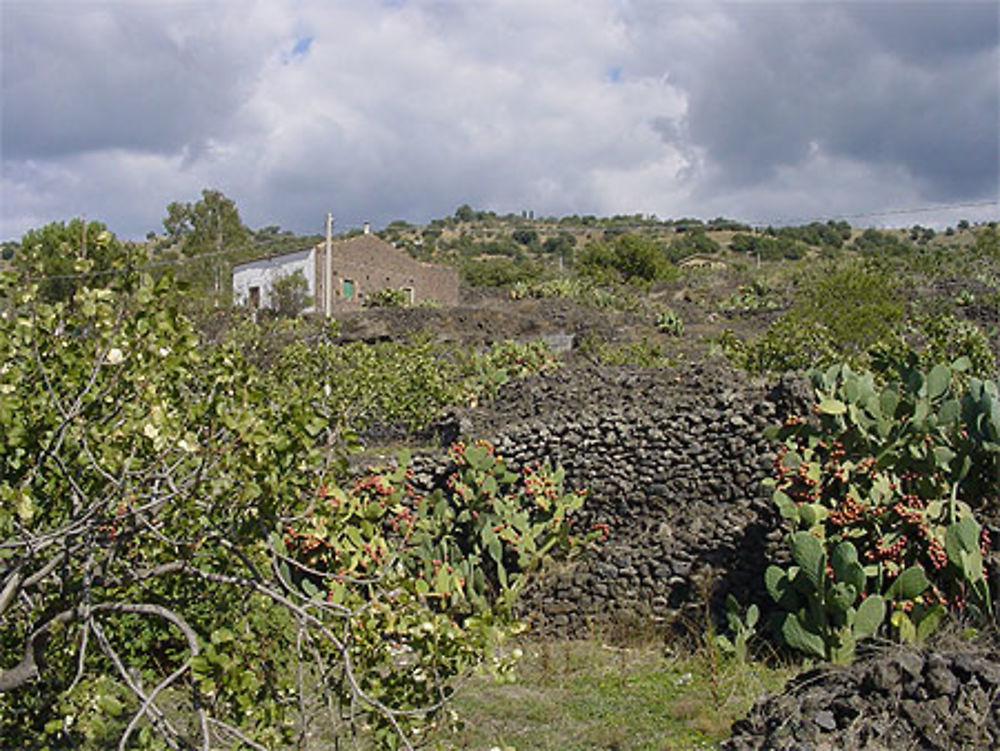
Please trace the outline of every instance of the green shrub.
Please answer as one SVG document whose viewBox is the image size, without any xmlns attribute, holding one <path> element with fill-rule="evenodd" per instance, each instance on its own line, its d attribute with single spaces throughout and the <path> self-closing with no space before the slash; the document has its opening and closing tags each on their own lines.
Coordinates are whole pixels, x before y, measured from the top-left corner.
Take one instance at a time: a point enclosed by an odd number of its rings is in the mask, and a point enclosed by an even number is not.
<svg viewBox="0 0 1000 751">
<path fill-rule="evenodd" d="M 949 314 L 919 315 L 912 320 L 912 327 L 915 333 L 922 341 L 919 358 L 921 365 L 926 369 L 938 362 L 951 362 L 960 358 L 967 358 L 970 364 L 969 373 L 981 377 L 989 377 L 997 372 L 997 362 L 988 338 L 978 326 L 971 321 Z"/>
<path fill-rule="evenodd" d="M 591 335 L 580 338 L 577 349 L 579 354 L 598 364 L 608 366 L 632 366 L 657 368 L 671 367 L 677 364 L 676 360 L 663 345 L 646 337 L 630 342 L 613 344 Z"/>
<path fill-rule="evenodd" d="M 392 288 L 386 287 L 373 292 L 366 295 L 363 302 L 363 307 L 370 308 L 400 308 L 409 306 L 410 302 L 410 294 L 407 290 L 399 288 Z"/>
<path fill-rule="evenodd" d="M 684 322 L 680 315 L 668 308 L 657 313 L 656 320 L 656 326 L 657 330 L 663 333 L 678 337 L 682 335 L 684 331 Z"/>
<path fill-rule="evenodd" d="M 753 372 L 781 372 L 827 366 L 836 362 L 847 362 L 857 367 L 867 367 L 876 348 L 897 347 L 902 343 L 903 303 L 894 283 L 888 275 L 878 269 L 860 263 L 827 269 L 803 281 L 791 308 L 768 327 L 764 334 L 747 344 L 741 352 L 733 351 L 737 364 Z"/>
<path fill-rule="evenodd" d="M 444 487 L 423 496 L 408 485 L 408 457 L 401 456 L 395 471 L 371 471 L 347 488 L 324 487 L 309 516 L 287 526 L 279 549 L 288 557 L 287 578 L 304 596 L 351 615 L 340 631 L 360 691 L 372 702 L 416 710 L 391 716 L 369 713 L 370 731 L 381 747 L 398 748 L 400 727 L 407 733 L 433 726 L 443 716 L 441 701 L 455 693 L 455 679 L 477 666 L 484 658 L 496 659 L 495 667 L 504 667 L 495 649 L 498 639 L 518 629 L 512 608 L 529 575 L 549 557 L 566 553 L 599 537 L 598 531 L 572 530 L 573 515 L 583 504 L 585 493 L 564 491 L 562 471 L 543 464 L 513 473 L 488 442 L 456 443 L 448 451 L 453 467 Z M 353 700 L 351 683 L 343 680 L 332 684 L 343 707 Z"/>
<path fill-rule="evenodd" d="M 616 236 L 609 242 L 594 242 L 587 245 L 575 262 L 577 272 L 598 284 L 604 285 L 619 282 L 634 284 L 646 284 L 656 281 L 674 279 L 679 276 L 679 272 L 670 262 L 662 246 L 654 240 L 637 235 L 627 233 Z"/>
<path fill-rule="evenodd" d="M 467 367 L 470 373 L 466 381 L 465 392 L 467 402 L 476 403 L 483 396 L 490 398 L 495 396 L 500 387 L 512 380 L 554 370 L 560 367 L 560 362 L 544 340 L 521 342 L 508 340 L 493 344 L 485 353 L 475 355 Z"/>
<path fill-rule="evenodd" d="M 252 327 L 219 344 L 207 345 L 181 313 L 169 281 L 114 278 L 106 289 L 75 288 L 69 301 L 40 302 L 37 289 L 0 272 L 0 347 L 10 355 L 0 370 L 0 557 L 5 586 L 0 602 L 0 736 L 8 748 L 296 747 L 319 712 L 332 747 L 350 742 L 373 748 L 409 747 L 442 720 L 442 706 L 465 673 L 493 658 L 498 641 L 515 627 L 510 606 L 526 575 L 570 542 L 569 516 L 582 502 L 581 495 L 563 492 L 561 472 L 539 466 L 516 476 L 484 445 L 454 448 L 451 486 L 423 498 L 407 485 L 405 461 L 391 477 L 369 476 L 352 488 L 341 488 L 349 426 L 371 414 L 422 416 L 463 383 L 445 376 L 428 343 L 391 348 L 334 344 L 328 332 L 308 342 L 294 337 L 312 324 L 295 320 L 274 321 L 278 342 L 259 342 Z M 515 375 L 548 362 L 530 346 L 527 365 L 501 348 L 495 365 Z"/>
<path fill-rule="evenodd" d="M 818 401 L 812 419 L 792 418 L 772 433 L 782 444 L 776 466 L 774 501 L 788 526 L 792 565 L 768 567 L 766 584 L 780 611 L 773 625 L 788 645 L 815 657 L 849 662 L 860 639 L 881 633 L 903 641 L 920 641 L 932 633 L 947 611 L 966 612 L 982 620 L 992 615 L 992 601 L 982 561 L 988 538 L 976 519 L 974 510 L 995 493 L 1000 475 L 1000 402 L 996 383 L 971 378 L 965 391 L 956 390 L 957 376 L 969 366 L 962 361 L 949 368 L 940 364 L 927 373 L 911 371 L 900 380 L 879 389 L 872 374 L 858 375 L 847 366 L 838 365 L 813 376 Z"/>
</svg>

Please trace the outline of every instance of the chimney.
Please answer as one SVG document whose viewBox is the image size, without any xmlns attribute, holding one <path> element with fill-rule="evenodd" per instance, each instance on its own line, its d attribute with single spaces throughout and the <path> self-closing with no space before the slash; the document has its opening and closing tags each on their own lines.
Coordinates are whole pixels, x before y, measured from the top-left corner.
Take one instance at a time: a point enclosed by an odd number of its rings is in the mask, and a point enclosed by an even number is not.
<svg viewBox="0 0 1000 751">
<path fill-rule="evenodd" d="M 370 222 L 364 222 L 363 225 L 363 235 L 367 235 L 371 234 L 371 229 Z"/>
</svg>

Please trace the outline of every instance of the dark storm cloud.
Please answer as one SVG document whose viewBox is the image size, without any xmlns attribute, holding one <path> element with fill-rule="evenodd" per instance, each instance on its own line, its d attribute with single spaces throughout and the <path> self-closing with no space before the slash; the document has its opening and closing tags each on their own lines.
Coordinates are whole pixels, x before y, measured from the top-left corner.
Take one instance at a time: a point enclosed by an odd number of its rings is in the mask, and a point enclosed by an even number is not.
<svg viewBox="0 0 1000 751">
<path fill-rule="evenodd" d="M 925 66 L 965 56 L 974 56 L 984 52 L 996 52 L 1000 11 L 996 3 L 989 0 L 938 2 L 868 2 L 844 3 L 841 10 L 877 44 L 906 61 Z"/>
<path fill-rule="evenodd" d="M 706 192 L 766 183 L 781 169 L 800 165 L 819 149 L 830 156 L 906 170 L 917 181 L 921 195 L 933 201 L 996 196 L 998 177 L 998 80 L 1000 76 L 996 6 L 992 3 L 757 3 L 720 6 L 725 16 L 716 33 L 682 48 L 686 56 L 661 60 L 689 95 L 687 131 L 693 145 L 703 148 L 712 179 L 701 187 Z"/>
<path fill-rule="evenodd" d="M 217 4 L 203 3 L 189 7 L 183 25 L 171 20 L 171 5 L 126 4 L 15 3 L 3 8 L 3 71 L 2 148 L 5 159 L 48 159 L 109 148 L 161 153 L 197 152 L 208 139 L 224 135 L 262 59 L 250 48 L 227 43 L 227 36 L 214 33 L 222 17 Z"/>
</svg>

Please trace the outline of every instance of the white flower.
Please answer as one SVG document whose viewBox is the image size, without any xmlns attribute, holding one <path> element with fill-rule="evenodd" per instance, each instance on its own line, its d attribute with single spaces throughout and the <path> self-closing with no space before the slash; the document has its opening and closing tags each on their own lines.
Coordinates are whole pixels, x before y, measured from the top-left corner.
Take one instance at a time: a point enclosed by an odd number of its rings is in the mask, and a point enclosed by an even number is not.
<svg viewBox="0 0 1000 751">
<path fill-rule="evenodd" d="M 117 364 L 122 362 L 125 358 L 124 354 L 121 349 L 114 347 L 109 350 L 106 357 L 106 362 L 109 364 Z"/>
<path fill-rule="evenodd" d="M 146 423 L 143 428 L 143 434 L 152 440 L 154 440 L 158 437 L 159 433 L 158 428 L 151 423 Z"/>
<path fill-rule="evenodd" d="M 165 357 L 170 354 L 170 349 L 166 347 L 160 347 L 158 351 L 158 353 L 161 357 Z"/>
</svg>

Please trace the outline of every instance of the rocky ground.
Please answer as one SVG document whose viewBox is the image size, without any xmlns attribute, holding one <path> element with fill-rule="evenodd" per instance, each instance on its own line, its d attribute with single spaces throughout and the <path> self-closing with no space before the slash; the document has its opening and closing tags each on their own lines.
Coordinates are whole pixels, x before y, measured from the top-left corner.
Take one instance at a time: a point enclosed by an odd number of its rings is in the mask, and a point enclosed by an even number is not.
<svg viewBox="0 0 1000 751">
<path fill-rule="evenodd" d="M 721 745 L 721 751 L 893 751 L 902 750 L 951 751 L 1000 748 L 1000 654 L 967 644 L 959 649 L 923 650 L 894 647 L 876 651 L 846 668 L 825 666 L 801 674 L 791 681 L 782 694 L 761 699 L 744 719 L 734 724 L 732 737 Z"/>
</svg>

